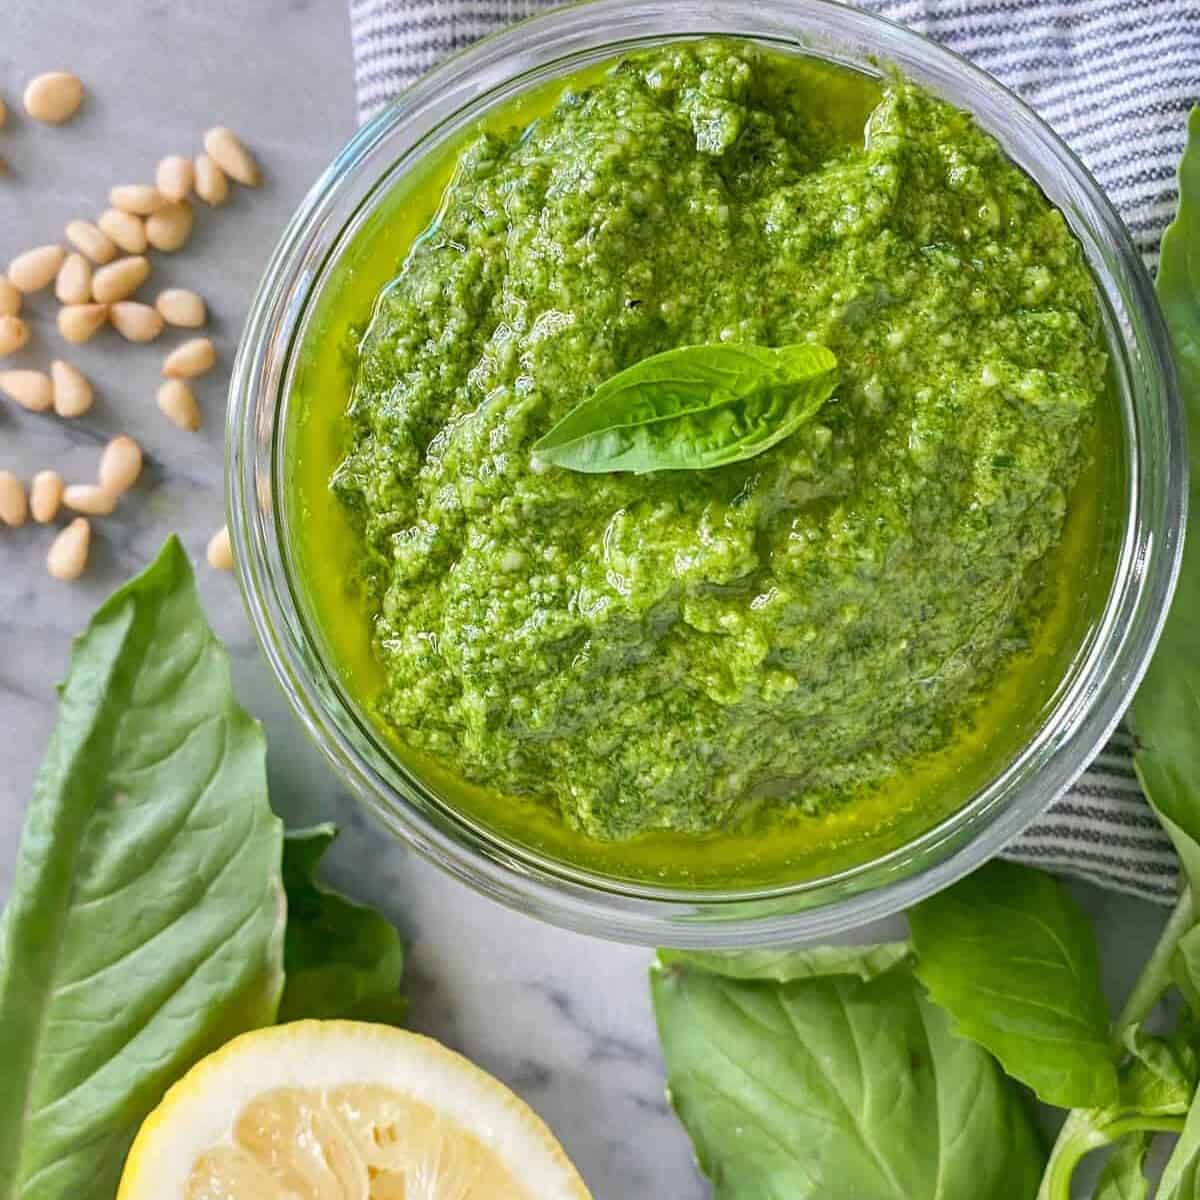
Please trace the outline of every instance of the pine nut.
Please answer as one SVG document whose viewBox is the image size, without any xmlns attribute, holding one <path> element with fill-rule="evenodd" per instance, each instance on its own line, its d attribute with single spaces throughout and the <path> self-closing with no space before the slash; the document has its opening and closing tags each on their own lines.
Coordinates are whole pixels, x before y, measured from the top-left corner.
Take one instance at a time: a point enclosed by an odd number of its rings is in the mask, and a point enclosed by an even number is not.
<svg viewBox="0 0 1200 1200">
<path fill-rule="evenodd" d="M 50 408 L 53 400 L 53 390 L 50 377 L 42 372 L 34 370 L 8 370 L 0 373 L 0 389 L 19 405 L 29 411 L 42 412 Z"/>
<path fill-rule="evenodd" d="M 117 497 L 96 484 L 73 484 L 65 487 L 62 500 L 66 507 L 78 512 L 93 516 L 102 516 L 111 514 L 116 505 Z"/>
<path fill-rule="evenodd" d="M 108 305 L 93 303 L 89 304 L 66 306 L 60 309 L 57 319 L 57 326 L 62 337 L 70 343 L 79 344 L 86 342 L 105 324 L 109 316 Z"/>
<path fill-rule="evenodd" d="M 163 252 L 172 252 L 181 248 L 191 235 L 194 220 L 191 205 L 186 201 L 169 204 L 146 219 L 146 234 L 150 245 Z"/>
<path fill-rule="evenodd" d="M 48 573 L 54 578 L 61 581 L 75 580 L 81 575 L 86 565 L 90 545 L 91 523 L 84 517 L 77 517 L 57 535 L 48 552 L 46 561 Z"/>
<path fill-rule="evenodd" d="M 190 159 L 176 155 L 163 158 L 158 165 L 156 176 L 156 184 L 160 193 L 170 201 L 178 202 L 186 198 L 191 191 L 194 178 L 194 168 Z"/>
<path fill-rule="evenodd" d="M 22 294 L 4 275 L 0 273 L 0 317 L 9 316 L 17 316 L 20 312 L 22 304 Z"/>
<path fill-rule="evenodd" d="M 57 471 L 46 469 L 35 474 L 30 487 L 30 511 L 35 521 L 44 524 L 52 520 L 57 513 L 60 505 L 64 488 L 63 478 Z"/>
<path fill-rule="evenodd" d="M 44 288 L 54 280 L 66 256 L 65 250 L 56 243 L 35 248 L 19 255 L 10 262 L 7 274 L 10 281 L 19 291 L 26 293 L 36 292 Z"/>
<path fill-rule="evenodd" d="M 109 442 L 100 458 L 100 472 L 96 475 L 101 487 L 112 496 L 120 496 L 121 492 L 127 492 L 138 480 L 138 475 L 142 474 L 142 448 L 132 438 L 123 433 Z"/>
<path fill-rule="evenodd" d="M 28 507 L 25 489 L 17 476 L 10 471 L 0 471 L 0 521 L 11 528 L 24 524 L 27 518 Z"/>
<path fill-rule="evenodd" d="M 136 441 L 125 435 L 120 435 L 109 442 L 102 453 L 98 474 L 99 486 L 116 497 L 131 488 L 141 473 L 143 458 L 142 449 Z"/>
<path fill-rule="evenodd" d="M 195 191 L 199 197 L 211 206 L 219 206 L 227 200 L 229 188 L 228 180 L 225 174 L 212 158 L 205 153 L 195 158 Z"/>
<path fill-rule="evenodd" d="M 214 366 L 216 358 L 215 348 L 212 340 L 204 336 L 187 340 L 166 356 L 162 368 L 163 376 L 175 379 L 188 379 L 204 374 Z"/>
<path fill-rule="evenodd" d="M 256 161 L 235 134 L 227 127 L 215 127 L 205 134 L 204 147 L 207 154 L 226 174 L 241 184 L 253 187 L 261 183 L 261 174 Z"/>
<path fill-rule="evenodd" d="M 189 385 L 182 380 L 172 379 L 160 385 L 157 395 L 157 404 L 161 412 L 180 428 L 192 432 L 197 431 L 201 424 L 201 413 L 193 392 Z"/>
<path fill-rule="evenodd" d="M 94 394 L 91 384 L 79 369 L 62 360 L 54 360 L 51 365 L 51 377 L 53 389 L 53 408 L 60 417 L 71 419 L 81 416 L 91 408 L 94 400 Z"/>
<path fill-rule="evenodd" d="M 35 77 L 26 87 L 23 99 L 25 108 L 29 116 L 40 122 L 51 124 L 60 124 L 71 118 L 79 108 L 84 95 L 82 83 L 75 75 L 64 72 L 49 72 Z"/>
<path fill-rule="evenodd" d="M 97 270 L 92 281 L 92 292 L 97 302 L 112 303 L 128 298 L 140 287 L 150 273 L 150 262 L 145 256 L 138 255 L 122 258 Z"/>
<path fill-rule="evenodd" d="M 65 233 L 68 241 L 81 253 L 97 265 L 102 265 L 111 261 L 116 257 L 117 249 L 112 240 L 95 224 L 82 220 L 72 220 L 66 227 Z"/>
<path fill-rule="evenodd" d="M 139 215 L 148 215 L 161 209 L 168 202 L 156 188 L 148 185 L 115 185 L 110 191 L 110 205 L 123 212 Z"/>
<path fill-rule="evenodd" d="M 20 317 L 13 315 L 2 315 L 0 319 L 0 358 L 16 353 L 28 343 L 30 336 L 30 330 L 28 324 Z"/>
<path fill-rule="evenodd" d="M 143 220 L 134 214 L 110 207 L 97 219 L 100 230 L 122 250 L 129 254 L 141 254 L 147 249 L 148 244 Z"/>
<path fill-rule="evenodd" d="M 206 553 L 207 561 L 211 567 L 218 570 L 229 571 L 233 570 L 234 564 L 229 532 L 227 526 L 222 526 L 212 537 L 208 543 Z"/>
<path fill-rule="evenodd" d="M 126 300 L 113 304 L 110 309 L 110 318 L 113 325 L 121 335 L 131 342 L 148 342 L 159 336 L 164 326 L 163 319 L 156 309 L 143 303 Z"/>
<path fill-rule="evenodd" d="M 198 328 L 204 325 L 207 316 L 205 303 L 201 297 L 193 291 L 175 288 L 163 290 L 156 299 L 155 306 L 169 325 L 185 328 Z"/>
<path fill-rule="evenodd" d="M 67 305 L 90 303 L 92 296 L 92 266 L 82 254 L 72 253 L 66 257 L 56 279 L 55 295 L 60 302 Z"/>
</svg>

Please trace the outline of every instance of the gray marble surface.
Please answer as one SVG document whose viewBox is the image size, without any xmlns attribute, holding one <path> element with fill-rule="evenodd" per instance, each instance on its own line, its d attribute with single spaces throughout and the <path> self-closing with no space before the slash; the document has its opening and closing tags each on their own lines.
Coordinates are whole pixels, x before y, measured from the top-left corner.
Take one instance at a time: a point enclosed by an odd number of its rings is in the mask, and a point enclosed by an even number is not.
<svg viewBox="0 0 1200 1200">
<path fill-rule="evenodd" d="M 289 212 L 353 127 L 350 52 L 344 0 L 113 0 L 100 6 L 75 0 L 3 0 L 0 22 L 0 94 L 14 111 L 0 138 L 9 173 L 0 177 L 0 262 L 30 246 L 57 239 L 71 217 L 96 217 L 113 183 L 151 181 L 156 160 L 167 153 L 195 153 L 203 130 L 218 121 L 241 131 L 265 165 L 266 185 L 258 191 L 237 190 L 227 207 L 200 211 L 195 237 L 177 256 L 157 256 L 148 292 L 167 285 L 193 286 L 208 299 L 222 362 L 199 388 L 206 423 L 198 435 L 179 432 L 155 410 L 154 395 L 162 353 L 178 334 L 149 347 L 129 346 L 109 332 L 82 348 L 66 347 L 53 328 L 56 306 L 47 294 L 30 303 L 36 335 L 17 365 L 42 366 L 59 355 L 78 363 L 97 383 L 99 403 L 84 419 L 69 423 L 0 403 L 0 466 L 27 477 L 51 465 L 72 480 L 91 480 L 104 439 L 126 431 L 140 440 L 150 456 L 144 478 L 112 517 L 98 521 L 90 570 L 77 585 L 54 583 L 42 569 L 51 531 L 35 525 L 0 532 L 0 901 L 7 892 L 23 812 L 54 715 L 54 684 L 62 675 L 71 639 L 110 590 L 148 562 L 168 532 L 177 531 L 194 559 L 209 617 L 231 650 L 239 698 L 267 726 L 273 803 L 292 825 L 329 817 L 344 825 L 328 874 L 355 896 L 380 904 L 401 927 L 411 947 L 409 983 L 414 1025 L 460 1049 L 513 1086 L 553 1124 L 599 1200 L 699 1200 L 708 1194 L 692 1165 L 688 1143 L 668 1111 L 645 981 L 649 952 L 568 934 L 506 911 L 449 880 L 384 835 L 350 799 L 295 723 L 252 638 L 234 580 L 203 566 L 206 538 L 221 524 L 224 390 L 236 341 L 257 277 Z M 1159 909 L 1080 886 L 1076 892 L 1099 920 L 1110 990 L 1122 993 L 1162 922 Z M 57 129 L 35 126 L 18 111 L 23 83 L 36 72 L 60 68 L 79 72 L 89 88 L 86 107 L 74 122 Z"/>
</svg>

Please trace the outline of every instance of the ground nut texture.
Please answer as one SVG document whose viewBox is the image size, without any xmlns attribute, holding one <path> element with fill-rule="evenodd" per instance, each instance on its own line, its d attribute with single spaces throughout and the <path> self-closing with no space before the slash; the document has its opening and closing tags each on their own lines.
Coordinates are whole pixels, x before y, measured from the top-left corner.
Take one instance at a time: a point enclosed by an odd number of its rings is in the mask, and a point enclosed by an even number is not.
<svg viewBox="0 0 1200 1200">
<path fill-rule="evenodd" d="M 881 88 L 725 41 L 665 48 L 620 64 L 600 80 L 571 91 L 528 129 L 481 135 L 466 147 L 437 221 L 415 245 L 362 337 L 349 413 L 350 447 L 331 483 L 362 529 L 374 646 L 389 679 L 377 709 L 408 743 L 504 793 L 542 797 L 585 833 L 615 839 L 655 828 L 711 832 L 754 803 L 812 813 L 845 801 L 955 738 L 998 668 L 1037 639 L 1041 618 L 1039 562 L 1057 542 L 1105 380 L 1105 355 L 1092 283 L 1062 216 L 968 117 L 898 79 Z M 708 471 L 589 477 L 532 462 L 529 447 L 604 379 L 649 355 L 682 345 L 729 340 L 775 347 L 808 339 L 830 346 L 841 364 L 841 383 L 814 422 L 756 459 Z"/>
</svg>

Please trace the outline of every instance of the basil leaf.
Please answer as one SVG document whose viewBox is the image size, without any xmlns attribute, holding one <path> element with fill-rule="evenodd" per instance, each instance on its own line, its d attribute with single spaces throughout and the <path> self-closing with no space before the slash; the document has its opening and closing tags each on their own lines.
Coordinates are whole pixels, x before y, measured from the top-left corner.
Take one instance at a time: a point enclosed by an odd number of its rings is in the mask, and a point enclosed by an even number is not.
<svg viewBox="0 0 1200 1200">
<path fill-rule="evenodd" d="M 1138 740 L 1134 763 L 1148 798 L 1164 819 L 1163 824 L 1176 846 L 1194 896 L 1200 896 L 1200 724 L 1200 568 L 1200 538 L 1193 523 L 1192 535 L 1185 540 L 1182 564 L 1173 602 L 1156 652 L 1131 706 L 1131 721 Z M 1179 170 L 1180 205 L 1176 218 L 1163 237 L 1156 288 L 1170 334 L 1181 391 L 1186 408 L 1191 459 L 1190 510 L 1194 523 L 1200 513 L 1200 106 L 1190 114 L 1188 143 Z"/>
<path fill-rule="evenodd" d="M 692 470 L 721 466 L 754 457 L 792 434 L 817 413 L 837 385 L 837 359 L 826 347 L 803 344 L 771 349 L 750 345 L 715 344 L 681 347 L 645 359 L 605 381 L 533 446 L 533 454 L 542 461 L 581 472 Z"/>
<path fill-rule="evenodd" d="M 1146 1116 L 1179 1115 L 1187 1112 L 1196 1089 L 1198 1070 L 1195 1051 L 1190 1042 L 1191 1028 L 1186 1026 L 1169 1038 L 1149 1034 L 1139 1028 L 1130 1029 L 1123 1040 L 1132 1058 L 1121 1071 L 1119 1109 L 1126 1114 L 1135 1113 Z"/>
<path fill-rule="evenodd" d="M 1056 1140 L 1038 1196 L 1039 1200 L 1071 1200 L 1073 1178 L 1081 1160 L 1093 1151 L 1112 1144 L 1125 1148 L 1130 1140 L 1143 1141 L 1147 1147 L 1156 1133 L 1178 1133 L 1194 1097 L 1197 1079 L 1197 1061 L 1193 1041 L 1195 1029 L 1187 1020 L 1167 1039 L 1132 1028 L 1125 1032 L 1124 1042 L 1130 1056 L 1121 1068 L 1118 1101 L 1105 1107 L 1071 1110 Z M 1112 1158 L 1104 1177 L 1114 1198 L 1124 1194 L 1113 1189 L 1119 1184 L 1133 1188 L 1137 1178 L 1119 1150 Z"/>
<path fill-rule="evenodd" d="M 1008 1074 L 1033 1089 L 1044 1101 L 1064 1107 L 1097 1107 L 1117 1100 L 1117 1073 L 1109 1043 L 1109 1016 L 1100 983 L 1097 948 L 1090 922 L 1053 878 L 1030 868 L 996 860 L 916 907 L 909 915 L 917 957 L 916 972 L 934 1000 L 952 1015 L 957 1031 L 981 1044 L 998 1058 Z"/>
<path fill-rule="evenodd" d="M 693 1141 L 701 1169 L 712 1179 L 715 1200 L 812 1200 L 854 1196 L 855 1200 L 929 1200 L 969 1196 L 974 1200 L 1030 1200 L 1037 1188 L 1044 1157 L 1029 1115 L 1014 1087 L 980 1046 L 952 1034 L 945 1014 L 927 1000 L 909 972 L 894 969 L 867 983 L 847 976 L 808 979 L 785 984 L 728 979 L 678 963 L 652 969 L 651 987 L 672 1102 Z"/>
<path fill-rule="evenodd" d="M 1148 1181 L 1144 1172 L 1145 1161 L 1151 1139 L 1147 1133 L 1138 1133 L 1127 1136 L 1120 1142 L 1104 1166 L 1093 1200 L 1147 1200 L 1149 1193 Z"/>
<path fill-rule="evenodd" d="M 172 537 L 153 564 L 104 603 L 74 647 L 53 734 L 36 783 L 0 935 L 0 1195 L 51 1200 L 114 1195 L 124 1155 L 141 1121 L 185 1069 L 234 1035 L 274 1020 L 282 985 L 283 901 L 280 879 L 281 828 L 268 807 L 263 734 L 234 700 L 226 654 L 204 619 L 186 554 Z"/>
<path fill-rule="evenodd" d="M 1145 791 L 1177 849 L 1193 902 L 1200 897 L 1200 737 L 1200 631 L 1194 618 L 1200 604 L 1200 541 L 1193 531 L 1186 540 L 1174 599 L 1157 650 L 1131 707 L 1131 719 L 1138 741 L 1134 763 Z M 1168 326 L 1186 412 L 1191 463 L 1189 503 L 1193 521 L 1200 508 L 1200 110 L 1197 106 L 1190 114 L 1187 145 L 1179 168 L 1180 205 L 1175 219 L 1163 237 L 1156 289 Z M 1182 1134 L 1164 1170 L 1156 1195 L 1159 1200 L 1188 1200 L 1200 1194 L 1200 1104 L 1192 1103 Z M 1200 1012 L 1200 946 L 1195 927 L 1181 937 L 1171 963 L 1174 976 L 1195 1012 Z"/>
<path fill-rule="evenodd" d="M 1200 630 L 1193 617 L 1200 603 L 1200 540 L 1193 534 L 1185 540 L 1176 593 L 1156 651 L 1130 708 L 1129 719 L 1138 740 L 1133 759 L 1144 791 L 1176 849 L 1186 885 L 1159 941 L 1118 1020 L 1121 1026 L 1142 1021 L 1173 982 L 1179 986 L 1194 1013 L 1200 1015 L 1200 935 L 1196 932 L 1197 900 L 1200 896 L 1200 739 L 1194 735 L 1200 724 Z M 1200 508 L 1200 109 L 1191 112 L 1187 144 L 1179 169 L 1180 210 L 1164 235 L 1156 288 L 1170 334 L 1187 419 L 1190 456 L 1190 509 L 1193 519 Z"/>
<path fill-rule="evenodd" d="M 283 880 L 289 905 L 284 954 L 286 981 L 278 1019 L 282 1022 L 306 1018 L 345 1018 L 401 1025 L 407 1005 L 398 990 L 404 962 L 403 948 L 397 930 L 376 910 L 350 901 L 315 881 L 314 876 L 318 863 L 338 833 L 333 824 L 323 824 L 307 830 L 289 832 L 284 839 Z"/>
<path fill-rule="evenodd" d="M 1130 1140 L 1148 1143 L 1156 1133 L 1179 1133 L 1195 1094 L 1198 1066 L 1194 1043 L 1196 1029 L 1186 1016 L 1171 1037 L 1158 1037 L 1131 1026 L 1124 1031 L 1123 1044 L 1130 1054 L 1120 1069 L 1118 1101 L 1105 1107 L 1075 1109 L 1069 1113 L 1056 1140 L 1037 1200 L 1069 1200 L 1075 1193 L 1071 1185 L 1078 1165 L 1091 1152 L 1114 1143 L 1125 1148 Z M 1123 1157 L 1133 1152 L 1128 1149 L 1116 1152 L 1101 1182 L 1109 1181 L 1107 1196 L 1123 1197 L 1114 1187 L 1134 1188 L 1130 1196 L 1141 1195 L 1135 1188 L 1137 1177 Z"/>
<path fill-rule="evenodd" d="M 817 946 L 777 950 L 771 949 L 719 952 L 658 950 L 659 961 L 665 965 L 679 964 L 734 979 L 762 979 L 783 982 L 836 975 L 852 975 L 866 981 L 908 962 L 912 956 L 912 947 L 907 941 L 858 946 Z"/>
</svg>

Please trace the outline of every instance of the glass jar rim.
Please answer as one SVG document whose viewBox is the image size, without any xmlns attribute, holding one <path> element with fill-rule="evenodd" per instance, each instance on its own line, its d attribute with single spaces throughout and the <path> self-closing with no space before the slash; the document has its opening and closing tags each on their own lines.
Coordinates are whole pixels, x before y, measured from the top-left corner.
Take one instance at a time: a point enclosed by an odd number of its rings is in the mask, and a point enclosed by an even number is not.
<svg viewBox="0 0 1200 1200">
<path fill-rule="evenodd" d="M 829 936 L 908 906 L 953 881 L 996 853 L 1070 785 L 1113 731 L 1146 666 L 1165 616 L 1178 568 L 1186 506 L 1186 432 L 1165 330 L 1148 276 L 1114 210 L 1082 164 L 1036 115 L 995 80 L 950 51 L 902 26 L 831 0 L 763 0 L 750 7 L 736 0 L 584 0 L 501 31 L 446 60 L 360 129 L 308 193 L 280 239 L 253 304 L 232 378 L 227 433 L 227 477 L 230 526 L 243 594 L 260 642 L 289 699 L 316 742 L 389 829 L 458 878 L 499 901 L 554 923 L 622 941 L 704 947 L 761 945 Z M 466 126 L 488 108 L 556 73 L 640 45 L 708 35 L 744 36 L 857 67 L 886 63 L 971 112 L 1060 208 L 1080 240 L 1108 310 L 1112 348 L 1120 353 L 1132 439 L 1128 507 L 1116 578 L 1090 651 L 1032 739 L 999 775 L 939 824 L 894 851 L 822 879 L 744 892 L 693 892 L 628 884 L 516 848 L 449 810 L 383 748 L 342 699 L 314 644 L 288 579 L 278 487 L 283 401 L 297 337 L 326 267 L 348 229 L 387 194 L 396 174 L 421 159 L 421 146 L 437 131 Z"/>
</svg>

